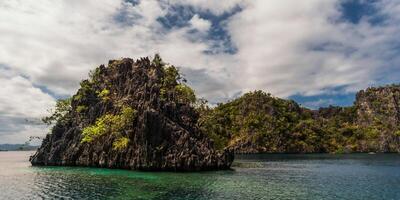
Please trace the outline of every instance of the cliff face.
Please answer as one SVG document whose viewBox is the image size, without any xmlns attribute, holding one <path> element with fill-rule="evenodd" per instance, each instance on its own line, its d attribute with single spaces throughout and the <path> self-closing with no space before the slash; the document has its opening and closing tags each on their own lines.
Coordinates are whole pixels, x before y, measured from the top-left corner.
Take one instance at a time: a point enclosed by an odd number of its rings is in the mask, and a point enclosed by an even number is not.
<svg viewBox="0 0 400 200">
<path fill-rule="evenodd" d="M 362 125 L 368 126 L 369 124 L 373 124 L 377 122 L 385 122 L 393 128 L 400 126 L 400 86 L 386 86 L 388 87 L 370 88 L 358 92 L 356 96 L 356 103 L 358 119 L 357 122 Z"/>
<path fill-rule="evenodd" d="M 349 107 L 328 107 L 313 111 L 301 107 L 295 102 L 274 97 L 261 91 L 250 92 L 239 98 L 211 109 L 203 109 L 200 121 L 200 125 L 217 143 L 220 148 L 228 146 L 234 149 L 238 153 L 297 153 L 330 152 L 400 152 L 400 86 L 388 86 L 377 88 L 370 88 L 357 93 L 355 104 Z"/>
<path fill-rule="evenodd" d="M 389 86 L 376 88 L 368 88 L 357 93 L 355 106 L 357 111 L 357 124 L 364 128 L 368 128 L 373 127 L 378 133 L 378 147 L 381 151 L 400 152 L 400 137 L 399 133 L 400 127 L 400 85 Z"/>
<path fill-rule="evenodd" d="M 93 71 L 89 80 L 82 81 L 81 87 L 71 100 L 71 105 L 64 115 L 58 117 L 56 123 L 51 132 L 44 140 L 42 145 L 30 160 L 33 165 L 49 165 L 86 166 L 146 170 L 191 171 L 225 169 L 229 168 L 233 160 L 233 153 L 228 150 L 215 151 L 213 144 L 196 126 L 198 114 L 191 105 L 192 97 L 189 89 L 178 81 L 179 75 L 173 67 L 164 66 L 159 59 L 151 62 L 147 57 L 136 61 L 129 59 L 110 61 L 108 67 L 102 66 Z"/>
</svg>

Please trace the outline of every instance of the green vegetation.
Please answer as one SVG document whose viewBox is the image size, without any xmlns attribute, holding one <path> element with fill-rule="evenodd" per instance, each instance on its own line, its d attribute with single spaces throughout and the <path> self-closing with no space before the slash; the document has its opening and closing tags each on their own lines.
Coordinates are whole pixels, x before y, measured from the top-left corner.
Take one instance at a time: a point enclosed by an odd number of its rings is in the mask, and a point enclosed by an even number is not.
<svg viewBox="0 0 400 200">
<path fill-rule="evenodd" d="M 97 83 L 100 76 L 100 68 L 98 67 L 96 68 L 95 69 L 90 71 L 89 74 L 89 82 L 93 83 Z"/>
<path fill-rule="evenodd" d="M 88 108 L 86 107 L 88 106 L 81 105 L 77 106 L 76 111 L 76 112 L 81 113 L 85 112 Z"/>
<path fill-rule="evenodd" d="M 168 88 L 174 88 L 178 83 L 181 79 L 181 77 L 179 73 L 179 71 L 175 66 L 169 65 L 171 66 L 164 66 L 163 68 L 164 76 L 162 80 L 162 83 L 163 87 Z"/>
<path fill-rule="evenodd" d="M 83 129 L 82 133 L 83 137 L 81 142 L 83 143 L 87 142 L 91 142 L 96 138 L 105 134 L 111 131 L 113 124 L 117 119 L 114 115 L 108 114 L 107 114 L 97 119 L 95 124 L 91 126 L 89 126 Z"/>
<path fill-rule="evenodd" d="M 136 112 L 133 108 L 129 107 L 123 107 L 121 112 L 116 115 L 110 114 L 106 114 L 100 117 L 96 120 L 95 124 L 87 127 L 83 129 L 82 133 L 83 137 L 81 141 L 83 143 L 92 142 L 101 136 L 109 134 L 115 134 L 116 138 L 112 146 L 116 149 L 121 149 L 127 146 L 129 140 L 124 132 L 130 125 L 131 127 L 133 122 L 136 117 Z"/>
<path fill-rule="evenodd" d="M 397 130 L 394 134 L 395 136 L 400 137 L 400 130 Z"/>
<path fill-rule="evenodd" d="M 189 86 L 185 84 L 186 80 L 182 78 L 179 72 L 178 68 L 172 65 L 168 65 L 163 62 L 160 56 L 156 54 L 152 62 L 152 64 L 158 67 L 162 67 L 163 75 L 161 82 L 160 95 L 160 100 L 170 100 L 175 101 L 181 103 L 186 103 L 193 104 L 196 102 L 196 98 L 194 90 L 189 87 Z"/>
<path fill-rule="evenodd" d="M 65 122 L 67 119 L 67 115 L 71 110 L 72 109 L 71 104 L 71 98 L 67 98 L 65 99 L 61 99 L 57 100 L 56 104 L 55 109 L 50 111 L 50 116 L 47 116 L 43 118 L 42 119 L 43 122 L 48 125 L 51 125 L 57 122 Z"/>
<path fill-rule="evenodd" d="M 278 151 L 283 148 L 285 148 L 283 143 L 289 138 L 296 124 L 302 119 L 307 117 L 306 113 L 302 113 L 299 106 L 294 102 L 272 97 L 271 95 L 261 91 L 257 91 L 248 93 L 237 99 L 228 103 L 219 105 L 213 109 L 202 109 L 199 124 L 203 131 L 209 135 L 214 141 L 218 148 L 249 142 L 258 146 L 269 149 L 266 151 Z"/>
<path fill-rule="evenodd" d="M 98 92 L 98 97 L 99 97 L 104 101 L 108 101 L 110 98 L 110 91 L 108 89 L 104 89 L 100 92 Z"/>
<path fill-rule="evenodd" d="M 121 138 L 117 138 L 113 143 L 113 149 L 116 150 L 120 150 L 124 149 L 128 146 L 129 140 L 127 137 L 119 137 Z"/>
<path fill-rule="evenodd" d="M 188 86 L 184 84 L 179 84 L 175 86 L 175 91 L 178 101 L 185 103 L 192 103 L 196 102 L 196 97 L 194 91 Z"/>
<path fill-rule="evenodd" d="M 84 99 L 86 97 L 92 96 L 94 92 L 93 87 L 93 83 L 90 83 L 92 82 L 88 80 L 84 80 L 80 82 L 80 86 L 81 86 L 77 93 L 71 98 L 75 101 L 80 101 Z"/>
<path fill-rule="evenodd" d="M 160 55 L 159 54 L 155 54 L 154 58 L 153 58 L 152 62 L 155 66 L 160 67 L 164 66 L 165 64 L 162 60 Z"/>
<path fill-rule="evenodd" d="M 391 114 L 378 115 L 379 119 L 373 123 L 365 123 L 368 125 L 360 125 L 356 106 L 346 107 L 333 107 L 323 108 L 317 111 L 312 111 L 301 107 L 293 101 L 272 97 L 271 95 L 261 91 L 253 91 L 245 94 L 239 98 L 224 104 L 220 104 L 214 108 L 201 105 L 198 109 L 200 113 L 199 125 L 204 132 L 212 138 L 219 149 L 226 147 L 232 147 L 241 152 L 331 152 L 337 153 L 367 151 L 374 151 L 378 150 L 379 142 L 379 138 L 383 130 L 389 131 L 393 130 L 393 126 L 384 121 L 385 116 L 390 116 Z M 377 103 L 370 103 L 375 110 L 386 110 L 375 107 L 385 107 L 381 101 L 378 106 Z M 399 138 L 400 132 L 398 128 L 393 135 Z M 365 118 L 371 118 L 369 115 Z"/>
</svg>

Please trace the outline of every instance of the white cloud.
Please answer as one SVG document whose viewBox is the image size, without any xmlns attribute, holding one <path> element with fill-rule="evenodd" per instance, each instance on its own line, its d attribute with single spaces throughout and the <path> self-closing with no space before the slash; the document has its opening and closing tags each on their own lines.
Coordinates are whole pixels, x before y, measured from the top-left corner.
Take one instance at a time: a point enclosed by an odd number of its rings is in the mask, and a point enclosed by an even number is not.
<svg viewBox="0 0 400 200">
<path fill-rule="evenodd" d="M 47 94 L 42 92 L 39 88 L 34 87 L 31 82 L 27 79 L 21 76 L 15 74 L 11 71 L 0 67 L 0 106 L 0 112 L 2 116 L 19 117 L 34 118 L 38 118 L 43 117 L 46 113 L 48 108 L 54 106 L 54 100 L 51 96 Z"/>
<path fill-rule="evenodd" d="M 200 18 L 199 15 L 195 14 L 191 19 L 190 22 L 191 26 L 195 29 L 196 29 L 201 32 L 206 32 L 210 29 L 211 25 L 211 22 L 207 20 Z"/>
<path fill-rule="evenodd" d="M 397 80 L 399 59 L 396 60 L 400 17 L 399 11 L 400 3 L 393 0 L 386 0 L 375 3 L 378 11 L 387 18 L 385 22 L 377 26 L 370 23 L 368 17 L 363 18 L 358 24 L 353 24 L 340 19 L 339 0 L 325 1 L 318 0 L 300 1 L 285 0 L 275 1 L 256 0 L 212 1 L 193 0 L 189 1 L 150 0 L 142 1 L 135 5 L 118 0 L 107 0 L 100 2 L 95 0 L 79 1 L 46 0 L 28 1 L 7 0 L 0 2 L 0 50 L 0 62 L 11 69 L 0 69 L 0 82 L 6 87 L 0 88 L 0 117 L 39 117 L 54 102 L 53 98 L 36 87 L 41 85 L 57 95 L 71 95 L 77 88 L 81 79 L 85 78 L 88 71 L 110 59 L 129 57 L 147 56 L 159 52 L 166 61 L 184 68 L 190 82 L 200 95 L 213 101 L 224 100 L 242 91 L 263 89 L 283 98 L 295 94 L 311 95 L 331 92 L 331 88 L 340 86 L 344 88 L 344 92 L 357 90 L 380 81 L 389 75 L 388 80 Z M 242 10 L 220 24 L 225 29 L 237 51 L 233 54 L 226 53 L 206 54 L 222 41 L 212 40 L 205 35 L 212 31 L 212 21 L 202 16 L 200 12 L 217 15 L 229 13 L 238 8 Z M 191 6 L 191 16 L 184 27 L 165 28 L 159 20 L 174 9 L 174 5 Z M 192 34 L 193 28 L 204 34 Z"/>
<path fill-rule="evenodd" d="M 386 35 L 381 39 L 386 39 L 391 35 L 383 28 L 370 27 L 366 24 L 351 24 L 344 22 L 339 22 L 338 1 L 319 1 L 295 2 L 287 0 L 270 2 L 261 0 L 248 3 L 241 13 L 237 14 L 229 23 L 229 30 L 232 36 L 232 40 L 239 50 L 237 56 L 242 66 L 252 66 L 237 70 L 240 82 L 244 83 L 244 89 L 252 89 L 256 88 L 270 91 L 278 96 L 285 97 L 297 93 L 312 95 L 323 92 L 325 88 L 350 85 L 356 88 L 364 87 L 373 81 L 374 71 L 381 66 L 381 60 L 376 58 L 375 54 L 380 54 L 384 52 L 370 52 L 373 48 L 385 47 L 379 39 L 375 37 L 377 33 Z M 314 50 L 324 46 L 325 50 Z"/>
<path fill-rule="evenodd" d="M 22 143 L 27 142 L 30 136 L 41 136 L 48 131 L 47 127 L 32 125 L 42 117 L 48 114 L 48 109 L 54 107 L 54 98 L 43 92 L 32 84 L 28 79 L 17 74 L 10 69 L 0 68 L 0 125 L 0 143 Z"/>
<path fill-rule="evenodd" d="M 37 139 L 36 140 L 36 137 L 41 138 L 43 138 L 45 134 L 49 131 L 48 127 L 44 126 L 38 126 L 22 124 L 17 124 L 19 129 L 15 129 L 18 131 L 14 131 L 10 132 L 0 135 L 0 142 L 1 144 L 5 143 L 14 144 L 22 144 L 26 142 L 30 142 L 31 145 L 40 145 L 41 141 Z M 31 137 L 35 138 L 34 140 L 29 141 Z"/>
</svg>

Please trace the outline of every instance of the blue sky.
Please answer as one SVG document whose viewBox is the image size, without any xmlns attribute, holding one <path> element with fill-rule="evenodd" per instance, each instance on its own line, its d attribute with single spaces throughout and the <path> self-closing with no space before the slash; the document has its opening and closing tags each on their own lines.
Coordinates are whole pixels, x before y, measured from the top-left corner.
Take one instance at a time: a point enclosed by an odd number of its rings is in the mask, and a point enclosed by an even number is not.
<svg viewBox="0 0 400 200">
<path fill-rule="evenodd" d="M 77 0 L 61 1 L 46 0 L 26 1 L 9 0 L 0 2 L 0 20 L 0 44 L 0 91 L 0 143 L 22 143 L 31 135 L 43 136 L 49 128 L 38 124 L 39 119 L 48 113 L 56 99 L 72 95 L 90 70 L 112 59 L 127 57 L 136 58 L 160 53 L 164 60 L 179 67 L 199 97 L 204 97 L 212 103 L 224 102 L 251 90 L 264 90 L 278 97 L 292 99 L 309 108 L 332 105 L 348 106 L 353 103 L 356 92 L 367 87 L 400 82 L 399 58 L 400 40 L 397 35 L 400 30 L 400 2 L 396 0 L 332 0 L 328 1 L 316 0 L 299 1 L 287 0 L 266 1 L 262 0 L 236 0 L 224 1 L 180 0 L 172 1 L 168 0 L 126 1 L 122 0 L 104 1 L 93 0 L 81 1 Z"/>
</svg>

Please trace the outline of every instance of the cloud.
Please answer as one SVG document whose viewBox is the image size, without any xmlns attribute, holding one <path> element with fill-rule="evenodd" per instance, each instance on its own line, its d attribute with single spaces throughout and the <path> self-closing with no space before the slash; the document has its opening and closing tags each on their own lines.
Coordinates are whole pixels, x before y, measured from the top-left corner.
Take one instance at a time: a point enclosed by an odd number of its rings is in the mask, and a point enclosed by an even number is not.
<svg viewBox="0 0 400 200">
<path fill-rule="evenodd" d="M 88 71 L 112 59 L 123 57 L 131 57 L 150 56 L 157 52 L 161 54 L 164 60 L 180 67 L 200 97 L 204 97 L 213 102 L 224 101 L 248 90 L 262 89 L 280 97 L 289 97 L 293 95 L 307 96 L 329 94 L 336 88 L 342 88 L 338 92 L 351 94 L 355 91 L 370 85 L 399 81 L 399 60 L 400 40 L 397 36 L 400 20 L 400 3 L 394 0 L 372 1 L 356 1 L 374 8 L 373 12 L 361 13 L 358 21 L 347 20 L 343 10 L 344 1 L 334 0 L 330 1 L 310 0 L 306 2 L 289 0 L 271 1 L 258 0 L 208 1 L 193 0 L 189 1 L 150 0 L 129 2 L 120 0 L 99 2 L 94 0 L 80 1 L 76 0 L 62 1 L 47 0 L 25 1 L 10 0 L 0 2 L 0 20 L 0 33 L 0 62 L 6 67 L 0 68 L 0 83 L 4 85 L 0 90 L 0 126 L 4 128 L 9 121 L 11 125 L 3 129 L 0 134 L 7 135 L 9 141 L 17 132 L 22 135 L 28 131 L 21 118 L 37 118 L 45 114 L 47 109 L 53 105 L 55 98 L 73 94 L 79 85 L 79 81 L 87 76 Z"/>
<path fill-rule="evenodd" d="M 1 144 L 5 143 L 14 144 L 22 144 L 29 141 L 30 137 L 38 137 L 43 138 L 45 134 L 49 132 L 49 128 L 47 126 L 41 125 L 30 125 L 24 122 L 20 123 L 13 121 L 11 121 L 7 123 L 11 123 L 12 125 L 9 130 L 3 130 L 5 131 L 0 130 L 0 142 Z M 41 141 L 36 139 L 31 141 L 30 142 L 31 145 L 38 145 L 42 142 Z M 0 119 L 0 120 L 1 124 L 2 123 L 6 122 Z"/>
<path fill-rule="evenodd" d="M 194 41 L 188 33 L 191 27 L 169 30 L 165 29 L 157 20 L 167 14 L 168 9 L 162 7 L 163 3 L 151 0 L 143 1 L 135 5 L 121 1 L 113 1 L 105 3 L 99 3 L 93 0 L 82 3 L 78 1 L 61 1 L 41 0 L 41 3 L 33 2 L 26 2 L 22 4 L 17 1 L 0 2 L 0 17 L 9 20 L 0 22 L 1 43 L 0 54 L 0 60 L 10 66 L 19 73 L 28 77 L 37 85 L 45 86 L 50 90 L 59 95 L 68 95 L 74 92 L 78 86 L 79 81 L 85 77 L 89 70 L 111 59 L 123 57 L 135 57 L 152 55 L 156 52 L 160 52 L 168 60 L 179 65 L 184 64 L 188 66 L 187 60 L 192 60 L 197 57 L 196 62 L 207 56 L 201 54 L 208 49 L 208 44 L 201 40 Z M 209 23 L 205 20 L 194 17 L 192 23 L 194 28 L 204 30 Z M 201 61 L 204 68 L 209 63 Z M 200 67 L 195 63 L 190 63 L 195 67 Z"/>
<path fill-rule="evenodd" d="M 31 82 L 26 78 L 14 73 L 10 70 L 0 68 L 0 95 L 0 105 L 2 105 L 0 108 L 0 112 L 2 116 L 21 117 L 31 118 L 42 117 L 45 112 L 47 108 L 54 106 L 54 99 L 49 95 L 41 91 L 40 89 L 33 86 Z"/>
<path fill-rule="evenodd" d="M 344 91 L 354 91 L 374 83 L 378 72 L 382 72 L 391 68 L 387 61 L 393 58 L 390 43 L 399 41 L 394 35 L 394 31 L 400 31 L 395 22 L 377 26 L 373 25 L 364 19 L 358 24 L 340 21 L 341 17 L 338 7 L 340 6 L 339 1 L 320 1 L 296 2 L 284 0 L 279 2 L 257 1 L 250 1 L 239 14 L 235 15 L 228 25 L 232 40 L 239 50 L 237 56 L 241 66 L 250 66 L 237 71 L 237 76 L 244 85 L 244 89 L 249 90 L 255 88 L 267 90 L 281 97 L 286 97 L 295 93 L 300 93 L 306 95 L 313 95 L 325 92 L 331 88 L 344 85 Z"/>
<path fill-rule="evenodd" d="M 41 120 L 39 119 L 47 114 L 47 109 L 54 106 L 54 98 L 45 93 L 35 86 L 26 78 L 17 74 L 10 69 L 4 68 L 0 68 L 0 125 L 0 143 L 22 143 L 28 140 L 29 136 L 37 136 L 47 132 L 47 127 L 34 125 Z"/>
<path fill-rule="evenodd" d="M 211 104 L 215 104 L 229 100 L 235 95 L 231 93 L 230 89 L 226 83 L 227 80 L 217 76 L 213 76 L 209 74 L 209 72 L 205 69 L 198 69 L 182 68 L 180 72 L 184 78 L 189 77 L 187 84 L 189 84 L 195 91 L 199 98 L 206 98 Z M 226 88 L 226 92 L 220 92 L 225 90 Z"/>
<path fill-rule="evenodd" d="M 207 20 L 205 20 L 199 17 L 200 16 L 196 14 L 196 15 L 193 16 L 190 21 L 191 26 L 195 29 L 201 32 L 206 32 L 210 29 L 211 25 L 211 23 Z"/>
</svg>

